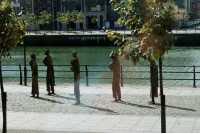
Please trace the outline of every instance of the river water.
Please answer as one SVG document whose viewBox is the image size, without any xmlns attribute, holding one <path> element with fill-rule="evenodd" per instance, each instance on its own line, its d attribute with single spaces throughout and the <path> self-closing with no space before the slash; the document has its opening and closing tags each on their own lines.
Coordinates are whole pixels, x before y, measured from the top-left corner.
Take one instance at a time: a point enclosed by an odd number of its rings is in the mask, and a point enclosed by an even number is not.
<svg viewBox="0 0 200 134">
<path fill-rule="evenodd" d="M 44 54 L 45 50 L 49 49 L 53 58 L 54 65 L 70 65 L 71 53 L 73 50 L 77 51 L 80 58 L 81 65 L 104 65 L 102 66 L 88 66 L 89 74 L 89 83 L 104 82 L 111 82 L 110 77 L 111 79 L 111 74 L 107 66 L 110 62 L 109 53 L 112 51 L 113 47 L 27 47 L 27 66 L 30 59 L 30 54 L 35 53 L 37 56 L 38 65 L 42 65 L 42 61 L 45 55 Z M 200 66 L 200 48 L 196 48 L 192 47 L 188 48 L 180 48 L 174 47 L 166 53 L 163 61 L 164 65 L 177 66 L 194 66 L 192 65 Z M 3 60 L 4 70 L 8 69 L 19 70 L 18 64 L 24 65 L 23 47 L 19 47 L 12 50 L 10 58 L 6 58 Z M 129 79 L 132 78 L 149 78 L 149 72 L 124 72 L 124 81 L 128 83 L 143 84 L 148 82 L 149 85 L 149 80 Z M 63 66 L 59 66 L 54 69 L 59 71 L 55 73 L 58 78 L 55 80 L 58 82 L 68 82 L 66 81 L 72 82 L 72 73 L 66 71 L 70 71 L 69 67 Z M 150 67 L 140 67 L 144 65 L 148 65 L 148 61 L 141 60 L 138 65 L 134 65 L 129 61 L 123 62 L 124 67 L 124 71 L 148 71 Z M 193 73 L 166 73 L 163 78 L 170 79 L 193 79 Z M 179 84 L 185 85 L 192 86 L 193 82 L 192 80 L 171 80 L 164 82 L 169 85 Z M 163 69 L 166 71 L 170 71 L 193 72 L 193 67 L 168 67 Z M 8 71 L 4 71 L 4 77 L 11 77 L 8 79 L 18 80 L 19 71 L 14 71 L 10 72 Z M 44 80 L 45 72 L 41 71 L 40 74 L 41 80 Z M 86 76 L 84 71 L 82 74 L 82 82 L 86 82 L 85 78 Z M 85 71 L 85 66 L 82 66 L 80 70 Z M 39 67 L 40 71 L 41 70 L 45 70 L 45 67 Z M 27 76 L 31 76 L 31 72 L 29 71 Z M 195 76 L 200 79 L 199 73 Z M 200 69 L 200 68 L 196 68 L 197 73 Z M 131 66 L 126 68 L 126 65 Z M 29 65 L 27 69 L 30 69 Z M 107 72 L 101 72 L 105 70 Z M 65 76 L 67 78 L 61 78 Z M 13 67 L 9 66 L 12 65 Z M 12 77 L 15 76 L 16 78 Z"/>
</svg>

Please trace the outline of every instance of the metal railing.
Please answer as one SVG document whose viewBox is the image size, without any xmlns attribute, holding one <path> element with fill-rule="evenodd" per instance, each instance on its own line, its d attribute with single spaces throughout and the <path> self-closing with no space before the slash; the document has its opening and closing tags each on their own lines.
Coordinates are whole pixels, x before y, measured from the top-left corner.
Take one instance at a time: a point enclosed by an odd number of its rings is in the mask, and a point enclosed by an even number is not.
<svg viewBox="0 0 200 134">
<path fill-rule="evenodd" d="M 197 85 L 197 81 L 200 80 L 200 77 L 198 77 L 198 74 L 200 74 L 200 66 L 196 66 L 194 65 L 192 66 L 163 66 L 163 80 L 166 81 L 193 81 L 193 85 L 194 89 Z M 108 65 L 81 65 L 81 79 L 85 81 L 86 85 L 89 86 L 90 82 L 90 80 L 94 79 L 111 80 L 112 78 L 112 72 L 109 70 Z M 150 70 L 148 65 L 144 66 L 121 66 L 121 84 L 123 87 L 125 79 L 126 80 L 149 80 L 150 78 Z M 3 66 L 3 74 L 4 78 L 15 78 L 19 79 L 19 83 L 22 84 L 24 78 L 31 79 L 31 70 L 29 66 L 28 67 L 27 72 L 27 76 L 23 76 L 24 72 L 23 68 L 25 67 L 21 65 L 17 66 L 13 66 L 9 65 L 7 66 Z M 70 65 L 54 65 L 55 79 L 69 79 L 73 80 L 73 74 L 70 69 Z M 39 78 L 45 78 L 46 76 L 46 67 L 42 65 L 39 65 L 38 68 Z"/>
</svg>

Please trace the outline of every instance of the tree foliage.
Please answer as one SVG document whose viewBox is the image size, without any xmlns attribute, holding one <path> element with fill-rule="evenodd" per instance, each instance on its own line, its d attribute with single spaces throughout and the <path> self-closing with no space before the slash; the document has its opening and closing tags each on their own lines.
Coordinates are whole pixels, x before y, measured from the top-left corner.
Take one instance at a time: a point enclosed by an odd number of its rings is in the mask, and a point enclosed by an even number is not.
<svg viewBox="0 0 200 134">
<path fill-rule="evenodd" d="M 21 15 L 21 19 L 23 19 L 27 27 L 33 25 L 37 24 L 37 19 L 36 15 L 35 15 L 32 13 L 27 12 L 27 13 Z"/>
<path fill-rule="evenodd" d="M 122 35 L 111 32 L 113 31 L 108 31 L 108 38 L 115 42 L 118 42 L 119 50 L 120 54 L 126 57 L 130 56 L 133 60 L 133 61 L 137 62 L 141 56 L 146 58 L 150 58 L 157 59 L 162 56 L 163 56 L 165 52 L 169 49 L 172 43 L 170 32 L 175 23 L 175 15 L 176 13 L 174 9 L 175 5 L 172 0 L 111 0 L 112 7 L 119 15 L 118 23 L 129 28 L 132 32 L 132 36 L 137 38 L 137 40 L 134 44 L 135 39 L 131 38 L 125 38 L 124 40 Z M 129 50 L 127 53 L 127 49 Z"/>
<path fill-rule="evenodd" d="M 40 25 L 48 24 L 52 21 L 52 17 L 51 13 L 48 12 L 44 10 L 44 11 L 39 12 L 39 14 L 37 15 L 33 13 L 27 12 L 21 15 L 21 17 L 24 21 L 25 22 L 27 27 L 29 26 Z"/>
<path fill-rule="evenodd" d="M 17 44 L 21 43 L 22 41 L 22 39 L 25 34 L 25 24 L 23 20 L 15 14 L 11 6 L 10 0 L 1 0 L 0 3 L 0 56 L 8 56 L 9 54 L 10 49 L 17 46 Z"/>
<path fill-rule="evenodd" d="M 72 11 L 72 12 L 58 13 L 58 17 L 57 20 L 62 23 L 66 23 L 67 24 L 71 22 L 75 22 L 82 23 L 84 19 L 84 14 L 81 12 L 76 11 Z"/>
<path fill-rule="evenodd" d="M 36 22 L 37 20 L 37 24 L 41 25 L 45 24 L 49 24 L 52 20 L 52 16 L 51 13 L 50 13 L 45 10 L 43 11 L 42 11 L 38 14 L 40 15 L 35 16 L 37 17 Z"/>
</svg>

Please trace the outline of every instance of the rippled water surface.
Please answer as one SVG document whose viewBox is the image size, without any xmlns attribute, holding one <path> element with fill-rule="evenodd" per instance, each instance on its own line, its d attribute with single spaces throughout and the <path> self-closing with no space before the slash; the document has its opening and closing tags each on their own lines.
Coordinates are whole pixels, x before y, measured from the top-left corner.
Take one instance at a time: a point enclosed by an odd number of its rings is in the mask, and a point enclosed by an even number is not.
<svg viewBox="0 0 200 134">
<path fill-rule="evenodd" d="M 89 74 L 89 79 L 91 83 L 91 81 L 98 82 L 110 82 L 111 74 L 107 66 L 110 61 L 109 54 L 113 48 L 111 47 L 27 47 L 27 66 L 30 59 L 30 54 L 35 53 L 37 57 L 38 64 L 42 65 L 42 61 L 44 57 L 45 50 L 49 49 L 53 58 L 55 65 L 69 65 L 71 57 L 71 52 L 75 50 L 77 51 L 80 58 L 81 65 L 107 65 L 105 66 L 88 66 Z M 164 65 L 177 66 L 194 66 L 192 65 L 200 66 L 200 48 L 179 48 L 175 47 L 170 50 L 166 54 L 163 61 Z M 171 80 L 165 82 L 167 83 L 179 83 L 188 85 L 192 85 L 193 73 L 184 73 L 185 72 L 193 72 L 193 67 L 174 67 L 172 68 L 168 67 L 163 69 L 166 71 L 172 71 L 176 72 L 178 71 L 183 73 L 168 73 L 164 74 L 164 78 L 169 79 L 192 79 L 187 81 L 185 80 L 181 81 Z M 15 70 L 19 70 L 18 64 L 22 64 L 23 66 L 24 62 L 23 47 L 19 47 L 12 50 L 11 54 L 11 58 L 7 58 L 3 60 L 3 64 L 8 66 L 2 68 L 5 69 L 11 68 Z M 149 73 L 147 72 L 124 72 L 124 77 L 126 82 L 145 83 L 144 81 L 148 81 Z M 128 65 L 132 67 L 124 67 L 124 71 L 149 71 L 149 66 L 143 67 L 139 67 L 142 65 L 148 65 L 148 61 L 141 60 L 138 64 L 136 68 L 130 61 L 123 62 L 123 65 Z M 55 67 L 58 72 L 56 72 L 56 76 L 59 77 L 57 81 L 67 81 L 67 79 L 71 80 L 73 74 L 69 72 L 69 67 L 65 67 L 59 66 L 61 67 Z M 19 77 L 19 71 L 12 72 L 6 71 L 8 72 L 4 72 L 4 76 L 8 76 L 13 77 L 11 76 Z M 45 71 L 40 71 L 40 77 L 45 77 Z M 134 80 L 130 78 L 147 78 L 147 80 L 140 80 L 136 79 Z M 82 73 L 83 83 L 86 77 L 85 72 Z M 82 66 L 81 71 L 85 71 L 85 66 Z M 40 70 L 45 70 L 45 67 L 40 67 Z M 200 68 L 195 68 L 197 72 L 200 71 Z M 196 74 L 196 78 L 200 78 L 199 74 Z M 10 67 L 10 65 L 16 65 L 15 67 Z M 31 74 L 29 71 L 28 73 L 29 77 Z M 105 70 L 107 72 L 101 72 Z M 67 78 L 61 78 L 65 76 Z M 103 81 L 102 78 L 106 78 Z"/>
</svg>

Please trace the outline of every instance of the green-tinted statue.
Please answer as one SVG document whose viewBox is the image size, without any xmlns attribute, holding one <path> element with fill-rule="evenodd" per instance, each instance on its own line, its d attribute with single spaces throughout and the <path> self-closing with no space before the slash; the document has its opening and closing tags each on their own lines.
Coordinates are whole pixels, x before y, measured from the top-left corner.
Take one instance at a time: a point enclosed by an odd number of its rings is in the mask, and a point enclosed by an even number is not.
<svg viewBox="0 0 200 134">
<path fill-rule="evenodd" d="M 77 55 L 77 52 L 73 52 L 72 55 L 73 59 L 72 57 L 71 64 L 71 70 L 74 74 L 74 94 L 76 98 L 76 103 L 74 104 L 80 104 L 80 91 L 79 87 L 80 77 L 80 66 L 79 59 Z"/>
</svg>

